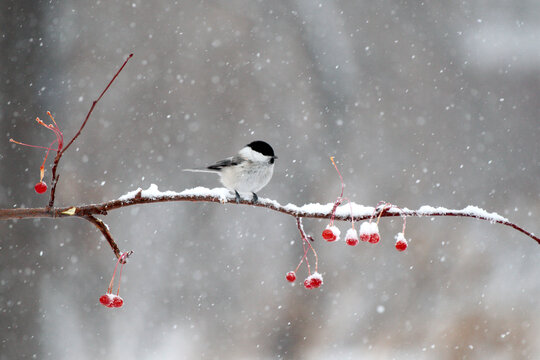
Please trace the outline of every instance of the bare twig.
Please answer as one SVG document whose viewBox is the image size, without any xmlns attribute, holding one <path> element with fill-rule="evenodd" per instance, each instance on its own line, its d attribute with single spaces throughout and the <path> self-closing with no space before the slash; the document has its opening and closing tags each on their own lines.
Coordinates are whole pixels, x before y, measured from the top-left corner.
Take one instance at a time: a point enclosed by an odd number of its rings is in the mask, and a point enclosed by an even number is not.
<svg viewBox="0 0 540 360">
<path fill-rule="evenodd" d="M 111 234 L 107 225 L 100 219 L 92 215 L 83 216 L 81 217 L 85 219 L 92 223 L 103 235 L 109 244 L 118 260 L 122 254 L 119 248 L 113 238 Z"/>
<path fill-rule="evenodd" d="M 59 162 L 62 156 L 65 152 L 72 144 L 78 137 L 81 133 L 92 113 L 97 104 L 110 87 L 131 58 L 134 54 L 130 54 L 99 96 L 96 100 L 94 100 L 81 126 L 78 131 L 62 150 L 57 153 L 53 163 L 52 170 L 51 190 L 49 202 L 47 208 L 50 209 L 54 206 L 55 194 L 56 186 L 58 182 L 59 177 L 56 173 Z"/>
</svg>

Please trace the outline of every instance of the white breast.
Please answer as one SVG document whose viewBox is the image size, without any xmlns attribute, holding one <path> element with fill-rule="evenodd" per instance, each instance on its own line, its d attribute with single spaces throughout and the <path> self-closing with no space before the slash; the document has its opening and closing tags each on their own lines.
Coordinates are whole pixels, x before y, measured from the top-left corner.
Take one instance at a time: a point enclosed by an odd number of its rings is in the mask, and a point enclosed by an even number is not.
<svg viewBox="0 0 540 360">
<path fill-rule="evenodd" d="M 247 161 L 239 165 L 229 168 L 225 168 L 220 172 L 222 184 L 230 190 L 235 190 L 241 193 L 246 193 L 257 192 L 267 185 L 272 177 L 274 165 L 267 162 L 255 161 Z"/>
</svg>

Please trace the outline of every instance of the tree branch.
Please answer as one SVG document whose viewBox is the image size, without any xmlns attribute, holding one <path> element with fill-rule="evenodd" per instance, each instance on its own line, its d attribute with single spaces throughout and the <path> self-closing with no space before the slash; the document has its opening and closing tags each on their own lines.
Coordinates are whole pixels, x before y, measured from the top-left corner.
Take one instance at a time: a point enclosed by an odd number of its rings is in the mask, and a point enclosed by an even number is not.
<svg viewBox="0 0 540 360">
<path fill-rule="evenodd" d="M 74 206 L 53 209 L 43 208 L 13 209 L 0 209 L 0 220 L 31 218 L 54 218 L 75 216 L 83 218 L 91 222 L 100 229 L 109 242 L 107 235 L 97 224 L 94 215 L 106 215 L 108 211 L 134 205 L 164 202 L 177 202 L 181 201 L 227 203 L 236 204 L 236 198 L 227 190 L 222 188 L 214 189 L 198 188 L 186 190 L 179 193 L 170 191 L 164 192 L 157 191 L 157 186 L 153 185 L 149 189 L 133 191 L 117 199 L 97 204 Z M 416 210 L 383 206 L 376 208 L 351 203 L 337 208 L 334 219 L 341 221 L 351 221 L 352 217 L 357 221 L 367 220 L 373 217 L 394 217 L 398 216 L 413 217 L 428 217 L 443 216 L 468 217 L 508 226 L 526 235 L 540 244 L 540 238 L 505 218 L 495 213 L 489 213 L 477 207 L 469 206 L 460 210 L 424 206 Z M 284 206 L 273 200 L 261 198 L 254 205 L 251 200 L 241 200 L 239 204 L 264 208 L 298 218 L 332 219 L 333 202 L 325 205 L 315 204 L 308 204 L 300 207 L 293 204 L 289 204 Z"/>
<path fill-rule="evenodd" d="M 80 135 L 82 131 L 89 119 L 93 111 L 97 104 L 101 99 L 121 72 L 128 62 L 133 56 L 133 54 L 130 54 L 116 73 L 96 100 L 94 100 L 81 126 L 78 131 L 63 149 L 57 152 L 56 156 L 53 163 L 52 169 L 50 198 L 49 199 L 48 208 L 52 208 L 54 206 L 55 194 L 56 187 L 60 176 L 56 174 L 58 165 L 60 160 L 62 156 L 65 152 Z"/>
<path fill-rule="evenodd" d="M 111 234 L 107 225 L 101 220 L 92 215 L 90 215 L 81 217 L 92 223 L 103 235 L 109 244 L 115 255 L 119 260 L 121 258 L 122 254 L 119 248 L 113 238 Z M 130 251 L 122 258 L 121 262 L 125 264 L 127 258 L 134 252 Z"/>
</svg>

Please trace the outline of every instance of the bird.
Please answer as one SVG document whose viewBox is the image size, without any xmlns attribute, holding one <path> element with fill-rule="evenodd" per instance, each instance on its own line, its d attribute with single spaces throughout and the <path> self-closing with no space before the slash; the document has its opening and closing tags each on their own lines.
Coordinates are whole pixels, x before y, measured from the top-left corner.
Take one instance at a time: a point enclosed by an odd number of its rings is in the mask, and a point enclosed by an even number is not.
<svg viewBox="0 0 540 360">
<path fill-rule="evenodd" d="M 220 177 L 221 183 L 229 190 L 234 191 L 237 204 L 241 201 L 240 193 L 251 193 L 253 203 L 258 203 L 258 197 L 256 193 L 266 186 L 271 180 L 273 173 L 275 160 L 278 158 L 274 153 L 273 148 L 265 141 L 257 140 L 251 142 L 241 149 L 236 155 L 217 162 L 202 169 L 184 169 L 184 171 L 217 173 Z"/>
</svg>

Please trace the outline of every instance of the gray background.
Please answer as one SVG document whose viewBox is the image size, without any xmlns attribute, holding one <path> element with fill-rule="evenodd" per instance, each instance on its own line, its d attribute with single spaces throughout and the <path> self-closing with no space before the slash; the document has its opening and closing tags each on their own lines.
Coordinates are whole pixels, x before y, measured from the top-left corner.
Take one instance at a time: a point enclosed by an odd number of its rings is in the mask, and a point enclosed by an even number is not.
<svg viewBox="0 0 540 360">
<path fill-rule="evenodd" d="M 76 132 L 90 106 L 128 54 L 136 54 L 96 109 L 82 136 L 63 158 L 56 205 L 74 205 L 115 199 L 126 192 L 155 183 L 163 190 L 180 190 L 196 186 L 220 186 L 214 175 L 182 173 L 181 168 L 201 166 L 232 154 L 255 138 L 270 142 L 279 156 L 273 181 L 258 194 L 285 203 L 332 202 L 339 193 L 339 180 L 328 158 L 335 155 L 346 181 L 346 196 L 358 203 L 374 206 L 380 199 L 413 209 L 425 204 L 458 208 L 473 204 L 494 211 L 533 231 L 540 231 L 539 93 L 540 89 L 540 4 L 536 1 L 470 1 L 458 2 L 376 1 L 18 1 L 2 0 L 0 9 L 0 207 L 44 207 L 48 197 L 34 194 L 43 152 L 10 144 L 9 138 L 45 146 L 54 136 L 33 121 L 51 110 L 68 139 Z M 115 263 L 111 250 L 91 224 L 78 219 L 5 221 L 0 223 L 0 358 L 93 359 L 105 356 L 144 359 L 349 359 L 368 358 L 428 359 L 540 359 L 539 248 L 534 241 L 507 227 L 461 218 L 408 219 L 407 236 L 413 240 L 405 254 L 393 249 L 393 235 L 401 229 L 401 220 L 382 219 L 380 245 L 324 244 L 319 235 L 327 222 L 305 220 L 306 230 L 315 235 L 325 285 L 312 292 L 285 282 L 284 274 L 295 267 L 303 251 L 294 219 L 279 213 L 245 206 L 192 203 L 169 203 L 132 207 L 111 212 L 105 219 L 121 248 L 136 251 L 124 273 L 121 292 L 126 306 L 111 311 L 96 302 L 106 289 Z M 45 180 L 51 182 L 49 161 Z"/>
</svg>

